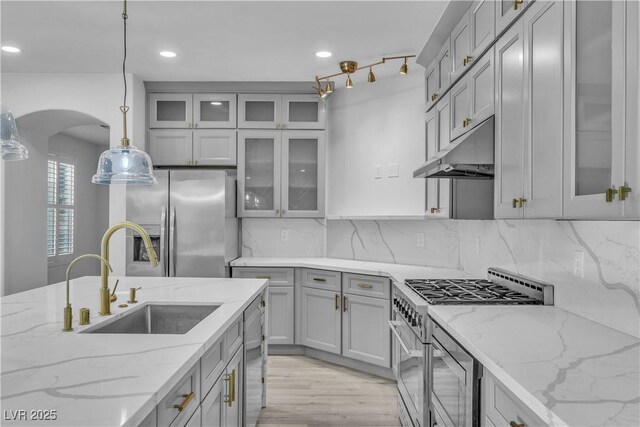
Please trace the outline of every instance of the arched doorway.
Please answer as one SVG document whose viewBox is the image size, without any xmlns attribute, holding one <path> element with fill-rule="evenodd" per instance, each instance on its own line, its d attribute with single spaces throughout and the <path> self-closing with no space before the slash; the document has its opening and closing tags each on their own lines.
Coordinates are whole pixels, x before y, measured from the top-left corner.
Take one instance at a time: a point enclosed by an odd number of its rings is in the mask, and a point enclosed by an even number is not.
<svg viewBox="0 0 640 427">
<path fill-rule="evenodd" d="M 16 121 L 23 142 L 29 149 L 30 159 L 20 162 L 5 162 L 4 167 L 4 263 L 5 294 L 10 294 L 62 281 L 69 262 L 79 254 L 99 251 L 100 233 L 107 227 L 109 195 L 108 188 L 90 183 L 91 175 L 95 172 L 99 154 L 108 147 L 109 129 L 107 124 L 96 118 L 81 112 L 69 110 L 44 110 L 18 117 Z M 74 276 L 98 274 L 97 266 L 88 263 L 75 269 Z"/>
</svg>

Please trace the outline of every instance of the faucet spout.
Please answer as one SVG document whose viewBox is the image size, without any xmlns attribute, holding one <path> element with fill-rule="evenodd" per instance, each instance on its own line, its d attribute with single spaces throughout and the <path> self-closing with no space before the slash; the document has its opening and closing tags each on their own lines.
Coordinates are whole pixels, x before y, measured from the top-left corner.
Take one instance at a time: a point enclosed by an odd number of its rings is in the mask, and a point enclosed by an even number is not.
<svg viewBox="0 0 640 427">
<path fill-rule="evenodd" d="M 98 255 L 94 254 L 84 254 L 74 259 L 69 265 L 66 271 L 66 304 L 64 310 L 64 322 L 63 331 L 68 332 L 73 331 L 72 322 L 72 306 L 71 308 L 69 293 L 70 295 L 70 273 L 74 264 L 83 259 L 90 258 L 94 258 L 99 260 L 102 262 L 102 266 L 109 269 L 109 271 L 113 271 L 111 266 L 108 261 L 104 258 Z"/>
<path fill-rule="evenodd" d="M 103 235 L 101 246 L 101 255 L 105 260 L 109 261 L 109 241 L 112 235 L 117 231 L 124 228 L 132 229 L 142 237 L 146 251 L 149 256 L 149 262 L 154 267 L 158 266 L 157 256 L 152 244 L 151 239 L 147 232 L 139 225 L 129 221 L 123 221 L 108 228 Z M 108 285 L 109 271 L 103 263 L 101 270 L 100 308 L 99 315 L 110 315 L 110 293 Z"/>
</svg>

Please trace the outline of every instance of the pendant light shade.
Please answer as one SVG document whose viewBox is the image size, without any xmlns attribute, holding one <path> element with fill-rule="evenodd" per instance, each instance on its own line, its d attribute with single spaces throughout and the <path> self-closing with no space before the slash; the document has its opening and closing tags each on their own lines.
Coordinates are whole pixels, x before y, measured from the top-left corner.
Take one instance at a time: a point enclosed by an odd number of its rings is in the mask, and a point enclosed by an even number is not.
<svg viewBox="0 0 640 427">
<path fill-rule="evenodd" d="M 5 106 L 1 104 L 0 119 L 1 147 L 0 153 L 2 160 L 13 161 L 29 159 L 28 150 L 20 141 L 14 117 L 11 111 Z"/>
<path fill-rule="evenodd" d="M 95 184 L 109 185 L 114 184 L 126 184 L 149 185 L 155 184 L 157 181 L 153 173 L 152 164 L 150 157 L 146 152 L 140 150 L 133 146 L 121 146 L 110 149 L 102 153 L 99 159 L 97 172 L 91 180 Z"/>
<path fill-rule="evenodd" d="M 130 145 L 130 141 L 127 137 L 127 126 L 126 115 L 129 109 L 126 105 L 127 87 L 125 68 L 127 47 L 126 38 L 127 1 L 125 0 L 122 16 L 124 23 L 124 52 L 123 69 L 124 91 L 124 102 L 120 109 L 123 115 L 123 136 L 120 146 L 114 147 L 102 153 L 99 159 L 97 171 L 92 180 L 93 184 L 109 185 L 116 184 L 139 185 L 151 185 L 157 183 L 156 177 L 154 176 L 152 162 L 150 156 L 145 152 L 136 148 L 135 146 Z"/>
</svg>

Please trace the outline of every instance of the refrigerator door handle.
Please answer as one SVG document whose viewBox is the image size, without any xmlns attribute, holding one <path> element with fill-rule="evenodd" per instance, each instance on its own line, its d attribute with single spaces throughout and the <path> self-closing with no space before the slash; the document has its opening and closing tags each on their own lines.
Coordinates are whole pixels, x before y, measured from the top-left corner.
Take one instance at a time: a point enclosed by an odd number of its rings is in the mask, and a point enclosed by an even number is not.
<svg viewBox="0 0 640 427">
<path fill-rule="evenodd" d="M 175 278 L 176 274 L 176 262 L 177 256 L 176 258 L 175 237 L 176 232 L 175 229 L 175 215 L 176 217 L 175 207 L 172 206 L 171 208 L 169 228 L 169 251 L 171 255 L 171 259 L 170 268 L 171 272 L 170 276 Z"/>
<path fill-rule="evenodd" d="M 166 230 L 166 208 L 167 207 L 163 206 L 161 211 L 160 230 L 160 254 L 161 262 L 161 273 L 162 277 L 167 277 L 167 264 L 166 262 L 167 258 L 165 238 Z"/>
</svg>

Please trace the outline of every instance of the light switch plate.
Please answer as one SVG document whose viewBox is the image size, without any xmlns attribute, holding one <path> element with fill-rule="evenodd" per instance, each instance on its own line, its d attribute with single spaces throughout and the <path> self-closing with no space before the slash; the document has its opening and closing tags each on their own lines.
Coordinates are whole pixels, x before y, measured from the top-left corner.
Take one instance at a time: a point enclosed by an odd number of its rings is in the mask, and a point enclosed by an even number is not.
<svg viewBox="0 0 640 427">
<path fill-rule="evenodd" d="M 573 272 L 574 276 L 581 278 L 584 278 L 584 252 L 577 249 L 574 253 L 574 265 Z"/>
<path fill-rule="evenodd" d="M 289 239 L 289 230 L 284 229 L 282 230 L 281 231 L 281 240 L 284 241 L 288 241 Z"/>
<path fill-rule="evenodd" d="M 397 163 L 391 163 L 393 164 L 388 164 L 388 177 L 391 178 L 398 178 L 399 176 L 399 164 Z"/>
<path fill-rule="evenodd" d="M 377 179 L 382 179 L 383 177 L 383 165 L 377 164 L 379 165 L 375 165 L 375 169 L 376 169 L 374 178 Z"/>
</svg>

